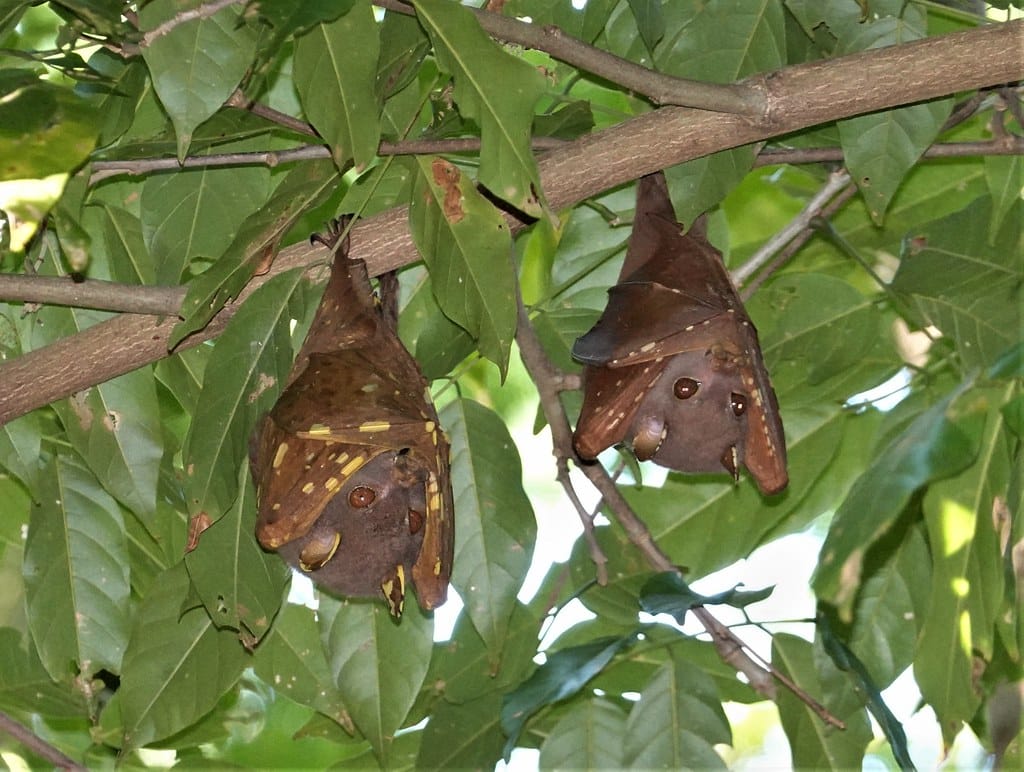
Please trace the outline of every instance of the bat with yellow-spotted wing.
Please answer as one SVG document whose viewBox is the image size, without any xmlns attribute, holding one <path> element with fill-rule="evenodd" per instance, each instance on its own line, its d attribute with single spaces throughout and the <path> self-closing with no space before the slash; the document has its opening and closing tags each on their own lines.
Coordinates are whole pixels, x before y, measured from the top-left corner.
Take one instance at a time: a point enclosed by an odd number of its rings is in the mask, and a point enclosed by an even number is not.
<svg viewBox="0 0 1024 772">
<path fill-rule="evenodd" d="M 420 606 L 429 611 L 444 602 L 452 567 L 454 532 L 448 441 L 440 427 L 423 373 L 397 337 L 394 299 L 398 287 L 393 275 L 381 278 L 381 301 L 375 297 L 363 261 L 349 258 L 347 239 L 336 244 L 331 275 L 310 329 L 279 400 L 253 433 L 251 463 L 258 490 L 257 538 L 265 548 L 276 551 L 321 587 L 345 596 L 370 597 L 383 593 L 393 614 L 401 614 L 409 574 Z"/>
</svg>

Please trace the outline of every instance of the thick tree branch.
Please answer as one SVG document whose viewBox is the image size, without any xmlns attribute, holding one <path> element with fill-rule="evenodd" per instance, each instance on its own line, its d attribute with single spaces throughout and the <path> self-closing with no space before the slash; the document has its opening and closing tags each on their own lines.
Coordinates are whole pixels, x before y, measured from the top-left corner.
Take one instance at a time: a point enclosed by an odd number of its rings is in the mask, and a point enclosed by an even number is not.
<svg viewBox="0 0 1024 772">
<path fill-rule="evenodd" d="M 796 66 L 756 78 L 768 95 L 768 116 L 762 120 L 674 107 L 663 108 L 585 137 L 543 156 L 539 162 L 542 185 L 550 207 L 558 210 L 659 169 L 716 152 L 842 118 L 960 92 L 1024 79 L 1024 60 L 1020 54 L 1024 21 L 1014 22 L 872 50 L 833 60 Z M 163 357 L 174 319 L 128 316 L 109 321 L 40 350 L 0 365 L 0 424 L 30 410 Z M 352 250 L 366 261 L 373 275 L 419 260 L 408 226 L 407 207 L 398 207 L 357 223 L 352 232 Z M 320 248 L 303 243 L 284 249 L 275 262 L 275 272 L 325 258 Z M 237 307 L 235 302 L 224 309 L 206 329 L 184 343 L 191 346 L 219 334 Z M 267 279 L 266 275 L 251 282 L 248 292 Z"/>
</svg>

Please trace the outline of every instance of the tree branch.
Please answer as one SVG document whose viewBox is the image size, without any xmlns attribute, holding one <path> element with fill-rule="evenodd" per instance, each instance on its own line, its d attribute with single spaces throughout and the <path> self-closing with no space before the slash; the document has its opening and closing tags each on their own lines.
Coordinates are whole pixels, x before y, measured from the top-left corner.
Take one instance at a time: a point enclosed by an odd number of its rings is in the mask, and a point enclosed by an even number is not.
<svg viewBox="0 0 1024 772">
<path fill-rule="evenodd" d="M 3 711 L 0 711 L 0 731 L 5 732 L 30 751 L 59 769 L 77 772 L 86 772 L 86 767 L 82 766 Z"/>
<path fill-rule="evenodd" d="M 673 107 L 662 108 L 582 138 L 544 155 L 539 161 L 542 186 L 551 209 L 558 210 L 659 169 L 716 152 L 859 114 L 1024 78 L 1024 62 L 1019 53 L 1024 20 L 930 38 L 831 60 L 799 65 L 756 78 L 767 89 L 769 108 L 766 119 L 755 121 L 739 116 Z M 75 392 L 166 356 L 168 338 L 175 320 L 125 315 L 0 365 L 0 423 Z M 419 260 L 408 226 L 408 207 L 397 207 L 357 223 L 351 233 L 353 253 L 364 259 L 373 275 Z M 275 261 L 273 272 L 325 259 L 320 247 L 303 243 L 283 249 Z M 208 327 L 182 344 L 195 345 L 218 334 L 238 307 L 237 301 L 224 308 Z M 269 274 L 251 281 L 247 293 L 267 279 Z M 514 231 L 525 226 L 512 222 Z"/>
</svg>

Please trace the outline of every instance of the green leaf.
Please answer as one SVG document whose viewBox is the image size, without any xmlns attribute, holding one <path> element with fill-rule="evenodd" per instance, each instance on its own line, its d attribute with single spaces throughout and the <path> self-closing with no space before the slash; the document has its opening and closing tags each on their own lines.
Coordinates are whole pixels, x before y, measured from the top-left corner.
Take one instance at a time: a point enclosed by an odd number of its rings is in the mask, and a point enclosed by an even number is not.
<svg viewBox="0 0 1024 772">
<path fill-rule="evenodd" d="M 148 285 L 156 283 L 156 276 L 152 258 L 143 239 L 142 225 L 138 217 L 126 210 L 112 205 L 104 205 L 100 207 L 90 207 L 90 212 L 100 211 L 105 246 L 109 253 L 108 258 L 112 278 L 120 282 Z"/>
<path fill-rule="evenodd" d="M 155 265 L 156 282 L 162 284 L 177 284 L 189 263 L 196 257 L 212 258 L 223 254 L 248 216 L 264 203 L 268 193 L 270 178 L 268 170 L 259 167 L 233 168 L 227 169 L 203 169 L 184 171 L 173 174 L 151 175 L 142 183 L 141 204 L 143 235 Z"/>
<path fill-rule="evenodd" d="M 332 193 L 338 179 L 333 168 L 328 162 L 319 161 L 300 164 L 284 179 L 264 206 L 245 219 L 228 248 L 211 267 L 190 283 L 181 307 L 182 321 L 176 325 L 168 341 L 168 348 L 172 349 L 189 334 L 204 327 L 230 299 L 234 298 L 251 278 L 260 264 L 272 258 L 279 248 L 281 239 L 307 210 L 318 205 Z"/>
<path fill-rule="evenodd" d="M 320 638 L 315 612 L 304 606 L 285 604 L 278 615 L 270 633 L 256 650 L 254 664 L 257 675 L 279 693 L 298 703 L 312 707 L 333 720 L 350 732 L 354 732 L 352 720 L 334 683 Z"/>
<path fill-rule="evenodd" d="M 281 606 L 284 590 L 290 576 L 289 568 L 277 555 L 263 551 L 253 537 L 256 520 L 256 498 L 247 463 L 239 466 L 238 483 L 239 494 L 235 502 L 223 516 L 200 534 L 198 545 L 184 557 L 193 586 L 218 628 L 226 627 L 237 631 L 247 647 L 254 647 L 265 634 Z"/>
<path fill-rule="evenodd" d="M 79 718 L 87 714 L 88 707 L 80 694 L 73 691 L 66 684 L 60 685 L 51 678 L 42 664 L 33 645 L 26 648 L 23 644 L 23 633 L 10 627 L 0 627 L 0 705 L 6 710 L 14 710 L 38 714 L 45 717 Z"/>
<path fill-rule="evenodd" d="M 319 616 L 323 643 L 334 680 L 357 728 L 370 742 L 381 765 L 387 767 L 390 747 L 397 729 L 401 727 L 424 681 L 432 652 L 433 620 L 415 608 L 406 610 L 399 622 L 391 617 L 383 602 L 343 602 L 321 595 Z"/>
<path fill-rule="evenodd" d="M 713 768 L 725 769 L 725 764 L 714 750 L 713 744 L 731 744 L 731 732 L 721 704 L 721 699 L 711 678 L 692 665 L 673 657 L 660 668 L 641 693 L 639 701 L 632 707 L 626 724 L 623 752 L 623 766 L 629 768 L 705 769 Z"/>
<path fill-rule="evenodd" d="M 991 245 L 987 237 L 987 227 L 991 218 L 990 199 L 983 197 L 964 209 L 913 231 L 907 240 L 908 251 L 904 255 L 892 284 L 893 289 L 913 302 L 927 320 L 955 342 L 965 372 L 992 364 L 1020 339 L 1021 288 L 1024 284 L 1024 269 L 1019 258 L 1024 251 L 1024 232 L 1019 227 L 1024 208 L 1018 204 Z"/>
<path fill-rule="evenodd" d="M 880 317 L 874 299 L 864 295 L 848 282 L 823 273 L 802 273 L 779 276 L 753 298 L 749 307 L 764 341 L 763 352 L 776 392 L 784 397 L 790 392 L 812 386 L 814 397 L 822 401 L 827 395 L 843 401 L 854 394 L 876 385 L 898 369 L 901 363 L 894 346 L 888 345 L 892 363 L 885 363 L 880 372 L 879 363 L 867 357 L 880 339 Z M 820 303 L 821 297 L 829 297 L 830 303 Z"/>
<path fill-rule="evenodd" d="M 231 506 L 238 494 L 237 471 L 247 460 L 249 437 L 258 419 L 272 407 L 284 385 L 294 357 L 290 334 L 291 320 L 304 315 L 309 296 L 302 269 L 296 268 L 273 277 L 252 295 L 233 317 L 218 340 L 204 375 L 203 384 L 183 453 L 186 471 L 185 487 L 188 493 L 188 508 L 193 515 L 204 512 L 215 520 Z"/>
<path fill-rule="evenodd" d="M 752 169 L 754 158 L 753 147 L 747 146 L 713 154 L 668 168 L 665 172 L 673 197 L 674 207 L 680 222 L 691 225 L 698 216 L 718 204 Z"/>
<path fill-rule="evenodd" d="M 923 152 L 934 141 L 953 108 L 953 99 L 942 99 L 891 110 L 871 113 L 839 121 L 838 126 L 846 164 L 864 199 L 874 222 L 880 225 L 891 200 L 907 172 L 915 165 Z M 925 34 L 926 14 L 919 9 L 911 7 L 896 16 L 871 17 L 842 48 L 844 53 L 899 44 L 922 38 Z"/>
<path fill-rule="evenodd" d="M 1021 191 L 1024 187 L 1024 157 L 1018 155 L 1007 158 L 1003 157 L 987 156 L 983 159 L 985 175 L 993 205 L 988 227 L 989 243 L 994 244 L 1001 230 L 1006 217 L 1021 198 Z"/>
<path fill-rule="evenodd" d="M 297 39 L 294 56 L 295 84 L 306 116 L 330 147 L 336 166 L 343 171 L 352 159 L 358 171 L 375 158 L 380 137 L 380 104 L 375 88 L 380 47 L 379 28 L 369 3 L 361 2 L 333 22 L 319 24 Z"/>
<path fill-rule="evenodd" d="M 501 757 L 504 738 L 499 719 L 502 697 L 499 692 L 490 692 L 481 697 L 459 704 L 442 701 L 432 712 L 426 728 L 416 761 L 416 768 L 438 770 L 493 769 Z"/>
<path fill-rule="evenodd" d="M 94 147 L 99 129 L 98 117 L 89 103 L 79 97 L 68 88 L 38 79 L 33 71 L 18 69 L 2 69 L 0 73 L 0 155 L 4 160 L 0 175 L 0 181 L 23 179 L 38 179 L 60 173 L 72 173 L 87 157 Z"/>
<path fill-rule="evenodd" d="M 924 498 L 924 511 L 932 557 L 932 582 L 927 614 L 921 627 L 913 671 L 925 701 L 935 709 L 945 742 L 950 744 L 964 721 L 970 721 L 982 700 L 977 681 L 978 666 L 993 657 L 996 620 L 1011 609 L 1002 609 L 1004 573 L 1000 541 L 992 518 L 997 499 L 1005 499 L 1011 473 L 1013 439 L 1008 436 L 997 407 L 1012 390 L 1012 385 L 1002 392 L 975 390 L 975 407 L 987 408 L 985 428 L 976 462 L 956 476 L 931 485 Z"/>
<path fill-rule="evenodd" d="M 41 428 L 38 414 L 30 413 L 0 426 L 0 466 L 16 477 L 31 491 L 36 491 L 40 468 Z"/>
<path fill-rule="evenodd" d="M 501 712 L 501 726 L 508 738 L 504 752 L 506 762 L 526 723 L 532 715 L 542 708 L 575 695 L 619 653 L 634 642 L 633 635 L 604 638 L 582 645 L 560 650 L 548 655 L 546 662 L 535 670 L 533 674 L 516 689 L 504 696 Z"/>
<path fill-rule="evenodd" d="M 379 100 L 387 99 L 403 89 L 416 79 L 430 46 L 423 29 L 414 16 L 393 13 L 386 14 L 380 28 L 380 53 L 377 65 L 376 90 Z"/>
<path fill-rule="evenodd" d="M 508 226 L 503 217 L 457 168 L 440 159 L 417 157 L 420 170 L 410 207 L 410 225 L 416 244 L 430 271 L 434 293 L 441 308 L 448 317 L 469 332 L 477 341 L 481 354 L 497 364 L 503 376 L 507 370 L 510 349 L 516 326 L 515 281 L 511 260 L 511 243 Z"/>
<path fill-rule="evenodd" d="M 931 558 L 921 532 L 913 528 L 906 535 L 895 552 L 877 571 L 867 573 L 858 592 L 849 643 L 850 647 L 867 667 L 874 681 L 881 688 L 887 687 L 913 662 L 918 632 L 926 617 L 925 605 L 930 579 Z"/>
<path fill-rule="evenodd" d="M 694 592 L 682 577 L 677 572 L 664 572 L 649 579 L 641 589 L 640 605 L 643 610 L 651 614 L 666 613 L 674 617 L 679 624 L 683 624 L 687 613 L 695 606 L 725 604 L 740 608 L 765 599 L 771 595 L 774 587 L 769 587 L 754 591 L 743 591 L 736 588 L 707 596 Z"/>
<path fill-rule="evenodd" d="M 492 193 L 526 214 L 537 217 L 542 214 L 539 177 L 530 146 L 530 132 L 535 104 L 545 89 L 544 81 L 534 67 L 501 49 L 481 28 L 471 13 L 458 5 L 440 0 L 416 0 L 417 17 L 430 37 L 439 66 L 454 77 L 454 97 L 462 116 L 476 121 L 481 128 L 480 182 Z M 500 90 L 492 87 L 497 83 L 501 84 Z"/>
<path fill-rule="evenodd" d="M 859 479 L 834 516 L 824 543 L 813 582 L 817 597 L 837 606 L 843 619 L 848 621 L 856 593 L 860 585 L 864 556 L 869 547 L 891 528 L 914 493 L 929 482 L 954 474 L 971 463 L 977 451 L 975 441 L 948 417 L 948 413 L 959 395 L 959 390 L 919 416 L 878 454 L 873 464 Z"/>
<path fill-rule="evenodd" d="M 597 696 L 576 706 L 560 719 L 545 740 L 540 751 L 539 766 L 541 770 L 572 769 L 583 769 L 592 770 L 622 768 L 626 731 L 626 714 L 616 705 Z"/>
<path fill-rule="evenodd" d="M 443 697 L 449 703 L 465 703 L 491 692 L 502 691 L 522 681 L 534 667 L 533 658 L 537 645 L 540 622 L 526 606 L 518 604 L 513 609 L 507 635 L 503 642 L 500 665 L 495 667 L 485 642 L 466 615 L 460 613 L 450 640 L 436 645 L 437 651 L 431 662 L 427 683 L 443 683 Z"/>
<path fill-rule="evenodd" d="M 866 666 L 846 644 L 843 640 L 835 634 L 825 614 L 819 614 L 817 621 L 823 647 L 835 666 L 841 670 L 850 673 L 854 687 L 859 693 L 866 696 L 868 709 L 879 724 L 901 769 L 908 770 L 916 770 L 907 747 L 907 738 L 902 725 L 884 702 L 879 687 L 872 678 Z"/>
<path fill-rule="evenodd" d="M 865 750 L 872 734 L 862 701 L 855 693 L 847 677 L 820 651 L 820 644 L 813 644 L 790 634 L 775 634 L 772 640 L 772 663 L 806 693 L 822 705 L 834 716 L 845 723 L 843 731 L 827 723 L 788 689 L 779 690 L 778 702 L 780 718 L 790 744 L 793 767 L 799 769 L 824 769 L 843 770 L 861 767 Z"/>
<path fill-rule="evenodd" d="M 157 480 L 164 448 L 154 379 L 151 367 L 145 367 L 84 390 L 54 405 L 72 445 L 80 454 L 107 491 L 140 517 L 151 518 L 155 512 Z M 66 321 L 56 323 L 65 330 L 81 330 L 104 315 L 80 310 L 53 309 L 50 318 L 60 317 Z"/>
<path fill-rule="evenodd" d="M 399 336 L 408 349 L 413 352 L 427 382 L 446 376 L 461 362 L 471 355 L 475 349 L 474 341 L 467 331 L 451 320 L 442 312 L 434 293 L 430 274 L 421 266 L 418 270 L 419 276 L 411 290 L 409 298 L 399 316 Z"/>
<path fill-rule="evenodd" d="M 637 24 L 638 29 L 647 49 L 653 52 L 656 45 L 664 35 L 664 20 L 662 14 L 662 6 L 660 0 L 629 0 L 629 5 Z"/>
<path fill-rule="evenodd" d="M 516 597 L 532 559 L 537 527 L 531 504 L 522 487 L 521 463 L 514 443 L 502 419 L 489 409 L 472 400 L 462 399 L 449 404 L 441 411 L 440 419 L 451 439 L 452 453 L 452 479 L 456 516 L 456 538 L 453 582 L 475 627 L 486 643 L 492 663 L 496 663 L 507 636 L 511 614 L 517 603 Z"/>
<path fill-rule="evenodd" d="M 181 161 L 187 153 L 195 129 L 220 109 L 246 73 L 255 52 L 255 34 L 243 21 L 239 9 L 228 6 L 211 16 L 183 20 L 174 18 L 186 10 L 194 10 L 200 3 L 196 0 L 153 0 L 138 13 L 142 31 L 155 36 L 142 46 L 142 55 L 149 69 L 154 88 L 174 126 L 177 137 L 177 156 Z M 176 23 L 160 29 L 173 19 Z"/>
<path fill-rule="evenodd" d="M 218 701 L 237 681 L 248 662 L 248 655 L 230 630 L 218 631 L 202 605 L 183 610 L 181 606 L 190 593 L 189 577 L 183 563 L 179 563 L 161 575 L 137 610 L 129 644 L 125 654 L 118 695 L 123 719 L 125 748 L 140 748 L 172 735 L 197 721 L 214 707 Z"/>
<path fill-rule="evenodd" d="M 42 501 L 31 513 L 23 567 L 29 623 L 35 645 L 48 672 L 56 680 L 66 681 L 80 674 L 88 678 L 101 669 L 119 672 L 128 637 L 130 596 L 128 550 L 124 523 L 119 505 L 102 489 L 93 475 L 71 454 L 56 456 L 48 466 L 42 481 Z"/>
<path fill-rule="evenodd" d="M 781 4 L 773 2 L 752 4 L 739 0 L 709 0 L 698 4 L 671 3 L 663 5 L 665 15 L 665 35 L 655 52 L 655 62 L 659 70 L 675 76 L 720 83 L 729 83 L 751 74 L 771 71 L 785 64 L 785 17 Z"/>
</svg>

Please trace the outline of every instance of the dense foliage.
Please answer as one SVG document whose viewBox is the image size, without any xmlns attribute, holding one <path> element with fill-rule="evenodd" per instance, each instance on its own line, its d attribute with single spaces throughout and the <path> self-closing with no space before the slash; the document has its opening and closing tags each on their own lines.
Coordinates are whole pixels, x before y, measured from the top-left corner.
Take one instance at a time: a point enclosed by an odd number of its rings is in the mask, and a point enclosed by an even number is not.
<svg viewBox="0 0 1024 772">
<path fill-rule="evenodd" d="M 656 109 L 633 91 L 540 52 L 494 42 L 471 12 L 448 0 L 416 0 L 414 16 L 355 0 L 230 2 L 78 0 L 40 4 L 0 0 L 0 223 L 4 274 L 187 287 L 162 357 L 5 423 L 0 434 L 0 709 L 30 730 L 23 742 L 0 741 L 34 763 L 53 749 L 88 767 L 160 763 L 489 769 L 514 747 L 538 748 L 541 768 L 710 767 L 735 762 L 757 745 L 726 702 L 756 704 L 772 691 L 796 767 L 858 768 L 870 746 L 882 764 L 909 766 L 908 741 L 881 693 L 909 669 L 948 746 L 967 725 L 985 746 L 1021 760 L 1020 689 L 1024 632 L 1022 257 L 1023 157 L 1004 152 L 1022 134 L 1020 88 L 1005 86 L 877 111 L 693 160 L 666 170 L 681 221 L 708 209 L 710 237 L 749 278 L 751 257 L 796 217 L 799 248 L 761 273 L 748 303 L 780 403 L 789 449 L 790 488 L 765 499 L 747 478 L 661 476 L 609 451 L 624 496 L 526 601 L 517 598 L 536 546 L 537 522 L 569 499 L 533 508 L 510 425 L 574 420 L 580 393 L 569 389 L 539 412 L 537 393 L 558 388 L 553 370 L 522 369 L 516 350 L 518 289 L 544 352 L 561 372 L 578 373 L 568 348 L 596 320 L 623 258 L 634 188 L 608 190 L 567 211 L 550 211 L 536 157 Z M 302 244 L 339 212 L 371 217 L 404 203 L 422 261 L 402 270 L 401 335 L 433 384 L 441 422 L 451 439 L 457 529 L 453 589 L 464 603 L 449 639 L 435 642 L 434 620 L 410 603 L 397 623 L 382 602 L 352 602 L 320 594 L 318 610 L 285 602 L 291 578 L 281 559 L 258 548 L 246 443 L 256 420 L 274 403 L 322 290 L 324 253 Z M 678 77 L 717 83 L 982 25 L 974 11 L 903 0 L 715 0 L 686 2 L 507 0 L 496 12 L 556 26 L 587 44 Z M 772 589 L 695 596 L 692 583 L 787 535 L 807 531 L 824 539 L 812 584 L 818 607 L 815 625 L 779 626 L 763 604 Z M 0 294 L 0 351 L 8 364 L 117 316 L 115 311 L 25 302 Z M 808 699 L 768 678 L 757 691 L 742 683 L 721 642 L 677 626 L 703 603 L 718 615 L 733 607 L 774 633 L 769 659 Z M 460 217 L 450 217 L 451 179 L 439 180 L 434 155 L 383 153 L 379 144 L 434 139 L 455 170 Z M 639 536 L 619 522 L 633 510 L 683 577 L 658 572 Z M 536 652 L 552 616 L 574 598 L 593 614 Z M 252 288 L 217 338 L 195 345 L 207 323 L 248 285 Z M 310 259 L 249 283 L 279 247 Z M 887 382 L 901 398 L 880 405 L 854 397 Z M 529 473 L 556 478 L 556 459 L 540 453 Z M 84 342 L 76 365 L 87 372 L 101 357 Z M 607 558 L 607 583 L 596 583 L 595 555 Z M 533 225 L 511 227 L 494 202 Z M 571 485 L 591 497 L 589 482 L 573 475 Z M 628 142 L 611 150 L 630 165 Z"/>
</svg>

